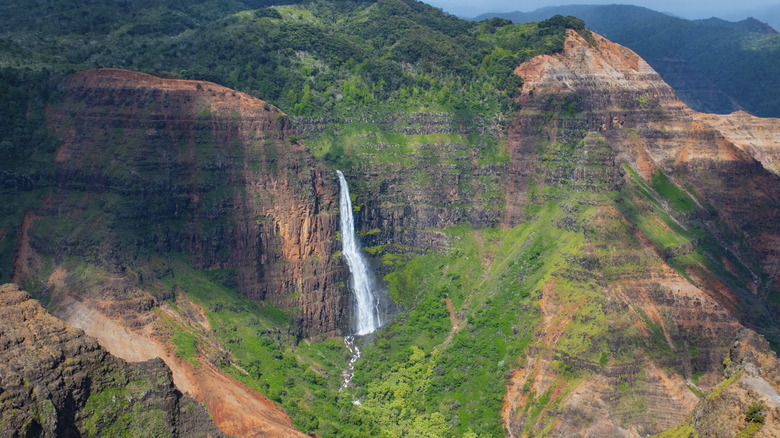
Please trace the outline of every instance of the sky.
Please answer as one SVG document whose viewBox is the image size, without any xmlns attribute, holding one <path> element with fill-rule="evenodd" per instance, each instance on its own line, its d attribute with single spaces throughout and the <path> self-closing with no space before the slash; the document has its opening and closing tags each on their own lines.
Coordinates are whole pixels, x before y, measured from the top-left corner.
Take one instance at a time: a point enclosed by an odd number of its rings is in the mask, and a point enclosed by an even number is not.
<svg viewBox="0 0 780 438">
<path fill-rule="evenodd" d="M 749 16 L 755 16 L 762 9 L 773 6 L 780 10 L 780 0 L 645 0 L 549 0 L 421 0 L 447 12 L 463 17 L 471 17 L 488 12 L 506 12 L 519 11 L 528 12 L 542 7 L 575 4 L 631 4 L 646 7 L 657 11 L 670 13 L 689 19 L 717 17 L 729 19 L 743 19 Z"/>
</svg>

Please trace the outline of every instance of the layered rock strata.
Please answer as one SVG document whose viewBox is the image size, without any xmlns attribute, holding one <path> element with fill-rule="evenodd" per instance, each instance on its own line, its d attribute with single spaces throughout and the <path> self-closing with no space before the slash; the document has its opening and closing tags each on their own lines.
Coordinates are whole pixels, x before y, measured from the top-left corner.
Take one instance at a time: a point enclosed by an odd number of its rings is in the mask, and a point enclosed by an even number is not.
<svg viewBox="0 0 780 438">
<path fill-rule="evenodd" d="M 743 330 L 730 348 L 724 364 L 724 380 L 716 389 L 697 405 L 691 420 L 685 423 L 680 429 L 689 433 L 696 433 L 701 437 L 732 437 L 736 436 L 773 437 L 780 437 L 780 363 L 766 340 L 761 336 L 750 330 Z"/>
<path fill-rule="evenodd" d="M 574 207 L 596 202 L 598 213 L 584 222 L 574 214 L 554 226 L 585 233 L 584 258 L 570 258 L 540 290 L 540 305 L 544 320 L 537 333 L 537 345 L 528 351 L 511 378 L 503 410 L 507 435 L 586 436 L 645 436 L 673 427 L 688 417 L 699 401 L 696 392 L 713 389 L 721 377 L 721 366 L 729 344 L 747 323 L 775 337 L 774 311 L 763 299 L 777 293 L 776 239 L 780 232 L 776 218 L 780 204 L 780 182 L 772 166 L 776 120 L 758 121 L 739 115 L 720 118 L 699 114 L 686 107 L 653 69 L 634 53 L 595 34 L 591 40 L 569 30 L 563 53 L 536 57 L 516 68 L 524 82 L 518 102 L 523 108 L 509 126 L 507 146 L 509 157 L 503 225 L 511 227 L 534 218 L 532 206 L 554 201 Z M 710 262 L 687 262 L 684 268 L 673 269 L 666 261 L 692 253 L 699 243 L 694 237 L 680 243 L 661 245 L 638 230 L 637 221 L 654 220 L 663 233 L 695 235 L 694 226 L 712 234 L 724 259 L 712 261 L 731 276 L 713 273 Z M 762 127 L 761 142 L 742 136 L 729 123 Z M 607 352 L 598 361 L 586 347 L 606 340 Z M 670 185 L 689 202 L 683 211 L 679 199 L 667 199 Z M 641 217 L 626 217 L 632 209 L 619 205 L 623 201 L 639 206 Z M 600 334 L 593 308 L 609 322 Z M 621 188 L 626 184 L 637 187 L 650 201 Z M 606 202 L 609 192 L 636 198 Z M 653 203 L 670 217 L 667 224 L 653 212 Z M 583 370 L 574 381 L 565 370 Z M 711 259 L 716 251 L 700 251 Z"/>
<path fill-rule="evenodd" d="M 522 219 L 518 213 L 527 202 L 528 177 L 538 170 L 537 157 L 529 149 L 541 139 L 551 143 L 571 141 L 596 132 L 605 138 L 621 163 L 627 163 L 649 182 L 654 172 L 661 170 L 698 200 L 710 207 L 703 214 L 717 214 L 730 228 L 723 240 L 731 242 L 730 250 L 739 256 L 749 270 L 752 262 L 761 264 L 774 288 L 778 286 L 777 254 L 772 244 L 780 233 L 779 211 L 780 188 L 776 161 L 780 120 L 755 118 L 744 113 L 728 115 L 708 115 L 692 111 L 677 98 L 674 92 L 646 62 L 630 50 L 594 34 L 595 46 L 574 32 L 569 32 L 563 54 L 539 56 L 521 65 L 515 72 L 524 78 L 523 93 L 519 99 L 524 108 L 510 129 L 510 166 L 508 178 L 506 223 L 512 224 Z M 579 116 L 570 118 L 555 116 L 549 122 L 544 118 L 551 114 L 561 115 L 561 108 L 568 108 Z"/>
<path fill-rule="evenodd" d="M 350 149 L 345 153 L 353 158 L 354 164 L 343 170 L 355 197 L 357 230 L 363 235 L 362 241 L 365 246 L 400 245 L 420 251 L 447 251 L 448 239 L 439 230 L 464 223 L 478 229 L 497 225 L 500 221 L 503 198 L 503 179 L 506 172 L 506 161 L 499 146 L 492 144 L 501 137 L 504 127 L 504 119 L 500 114 L 493 121 L 477 116 L 469 120 L 466 127 L 449 113 L 393 113 L 348 119 L 297 119 L 293 129 L 314 143 L 331 140 L 323 131 L 334 131 L 333 143 L 346 143 Z M 356 124 L 355 130 L 366 129 L 356 134 L 339 132 L 351 124 Z"/>
<path fill-rule="evenodd" d="M 67 437 L 124 434 L 141 436 L 224 437 L 224 433 L 217 429 L 202 405 L 182 393 L 174 386 L 170 369 L 159 359 L 130 364 L 107 353 L 94 339 L 54 318 L 25 292 L 12 283 L 0 286 L 0 410 L 3 420 L 0 424 L 0 434 L 9 437 L 39 436 L 46 437 Z"/>
<path fill-rule="evenodd" d="M 145 276 L 176 274 L 144 271 L 140 267 L 155 254 L 185 253 L 194 268 L 228 270 L 226 280 L 244 296 L 283 308 L 295 309 L 292 326 L 303 336 L 339 334 L 347 305 L 343 266 L 331 255 L 339 249 L 335 237 L 338 227 L 335 177 L 322 166 L 290 135 L 289 120 L 278 109 L 240 92 L 205 82 L 161 79 L 144 74 L 112 69 L 77 72 L 66 84 L 64 101 L 49 111 L 49 125 L 63 140 L 55 158 L 59 169 L 58 197 L 46 200 L 39 215 L 49 217 L 63 213 L 80 220 L 60 239 L 52 242 L 43 236 L 36 240 L 35 223 L 31 228 L 33 248 L 57 261 L 74 254 L 99 264 L 125 281 L 114 289 L 104 283 L 97 295 L 114 292 L 121 299 L 127 289 L 144 288 Z M 85 222 L 91 224 L 89 236 L 78 227 Z"/>
</svg>

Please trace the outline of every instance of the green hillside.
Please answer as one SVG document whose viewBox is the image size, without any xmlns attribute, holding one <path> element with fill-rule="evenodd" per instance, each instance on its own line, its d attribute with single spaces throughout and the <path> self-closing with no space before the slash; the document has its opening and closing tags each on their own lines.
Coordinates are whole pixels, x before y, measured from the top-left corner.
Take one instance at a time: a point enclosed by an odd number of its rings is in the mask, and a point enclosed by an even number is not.
<svg viewBox="0 0 780 438">
<path fill-rule="evenodd" d="M 518 85 L 511 71 L 519 63 L 535 55 L 562 49 L 564 22 L 507 27 L 508 21 L 490 20 L 479 23 L 463 21 L 422 3 L 393 0 L 374 2 L 341 1 L 307 3 L 305 7 L 294 5 L 255 9 L 263 2 L 208 3 L 172 2 L 152 7 L 134 3 L 125 13 L 123 7 L 90 8 L 88 13 L 78 8 L 59 10 L 64 17 L 83 16 L 86 29 L 64 27 L 58 31 L 46 27 L 53 22 L 48 19 L 41 28 L 36 24 L 47 8 L 34 4 L 30 8 L 18 3 L 10 9 L 4 24 L 4 46 L 0 50 L 0 67 L 67 72 L 99 67 L 123 68 L 169 77 L 192 78 L 211 81 L 260 97 L 293 115 L 312 116 L 357 113 L 379 106 L 401 110 L 418 107 L 451 111 L 493 113 L 509 103 L 503 96 Z M 517 46 L 517 39 L 527 42 Z"/>
<path fill-rule="evenodd" d="M 731 22 L 715 18 L 704 20 L 686 20 L 641 7 L 624 5 L 572 5 L 545 8 L 530 12 L 484 14 L 476 19 L 500 17 L 519 23 L 543 20 L 558 14 L 573 15 L 583 19 L 591 30 L 634 50 L 659 72 L 666 82 L 673 86 L 681 98 L 694 109 L 705 112 L 729 113 L 741 107 L 754 114 L 763 117 L 780 117 L 780 97 L 776 94 L 780 88 L 776 72 L 780 66 L 780 36 L 774 29 L 755 19 Z"/>
</svg>

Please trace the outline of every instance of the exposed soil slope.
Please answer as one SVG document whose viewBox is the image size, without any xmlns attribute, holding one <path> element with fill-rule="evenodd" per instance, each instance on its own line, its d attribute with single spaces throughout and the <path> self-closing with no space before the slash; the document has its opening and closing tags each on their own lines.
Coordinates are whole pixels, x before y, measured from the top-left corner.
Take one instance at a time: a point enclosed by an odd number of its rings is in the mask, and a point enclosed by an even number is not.
<svg viewBox="0 0 780 438">
<path fill-rule="evenodd" d="M 0 383 L 3 389 L 0 395 L 0 408 L 3 420 L 0 424 L 0 434 L 7 437 L 40 436 L 59 437 L 122 433 L 139 436 L 225 437 L 215 426 L 204 408 L 189 396 L 184 395 L 174 386 L 170 369 L 159 359 L 130 364 L 106 352 L 95 339 L 49 315 L 35 300 L 12 284 L 0 285 Z"/>
<path fill-rule="evenodd" d="M 283 409 L 265 397 L 222 372 L 209 363 L 205 363 L 195 369 L 187 360 L 178 358 L 168 350 L 162 340 L 154 336 L 152 324 L 148 324 L 139 329 L 132 329 L 122 325 L 121 320 L 110 318 L 99 312 L 97 303 L 83 303 L 71 297 L 65 297 L 57 307 L 57 316 L 73 326 L 84 330 L 88 335 L 93 336 L 111 353 L 128 361 L 142 361 L 157 357 L 162 358 L 172 371 L 174 381 L 181 390 L 205 405 L 217 426 L 228 434 L 242 437 L 263 436 L 293 437 L 306 436 L 294 428 L 289 417 Z"/>
<path fill-rule="evenodd" d="M 571 258 L 542 289 L 539 303 L 544 319 L 535 343 L 512 374 L 504 406 L 505 429 L 509 436 L 641 436 L 661 432 L 687 419 L 700 399 L 690 388 L 694 374 L 703 390 L 713 389 L 721 379 L 721 366 L 729 345 L 745 324 L 777 336 L 772 307 L 755 299 L 777 293 L 776 239 L 779 234 L 780 183 L 773 166 L 777 120 L 745 120 L 745 116 L 706 116 L 688 109 L 645 61 L 629 50 L 594 34 L 591 41 L 570 30 L 562 53 L 536 57 L 516 68 L 524 82 L 519 100 L 522 109 L 510 128 L 505 224 L 509 226 L 529 220 L 528 206 L 549 201 L 573 203 L 572 211 L 587 202 L 604 202 L 605 196 L 568 199 L 556 188 L 575 187 L 575 193 L 620 193 L 621 198 L 598 206 L 598 213 L 580 227 L 585 234 L 584 258 Z M 734 127 L 733 122 L 765 129 L 752 141 Z M 609 352 L 596 361 L 590 349 L 606 338 Z M 580 230 L 576 214 L 568 222 L 557 225 L 564 230 Z M 715 236 L 705 244 L 698 229 Z M 598 333 L 601 318 L 606 318 L 605 333 Z M 540 192 L 540 183 L 553 189 Z M 581 378 L 575 370 L 589 370 Z"/>
</svg>

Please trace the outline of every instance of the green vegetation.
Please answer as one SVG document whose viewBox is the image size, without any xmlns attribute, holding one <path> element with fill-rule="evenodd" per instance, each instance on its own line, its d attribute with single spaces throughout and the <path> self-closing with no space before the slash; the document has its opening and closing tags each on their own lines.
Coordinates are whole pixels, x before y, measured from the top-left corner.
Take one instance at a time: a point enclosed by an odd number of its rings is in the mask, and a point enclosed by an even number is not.
<svg viewBox="0 0 780 438">
<path fill-rule="evenodd" d="M 514 26 L 504 19 L 473 23 L 447 15 L 434 8 L 412 0 L 383 0 L 375 2 L 344 1 L 328 2 L 276 2 L 274 8 L 261 8 L 265 2 L 168 2 L 165 6 L 151 7 L 146 1 L 118 7 L 116 11 L 63 8 L 61 15 L 80 13 L 76 29 L 64 24 L 65 31 L 30 25 L 41 12 L 38 6 L 25 7 L 25 2 L 13 5 L 14 18 L 6 28 L 16 42 L 34 39 L 39 42 L 25 51 L 13 44 L 0 45 L 0 67 L 30 66 L 36 70 L 71 71 L 97 67 L 118 67 L 160 75 L 207 80 L 255 95 L 282 108 L 289 114 L 304 116 L 338 116 L 362 114 L 369 105 L 377 115 L 392 111 L 446 111 L 455 115 L 455 123 L 470 123 L 474 117 L 488 118 L 512 104 L 506 97 L 515 95 L 522 80 L 512 73 L 515 66 L 534 55 L 561 50 L 565 26 L 584 26 L 572 17 L 551 19 L 543 23 Z"/>
<path fill-rule="evenodd" d="M 691 420 L 678 427 L 669 430 L 657 435 L 653 435 L 653 438 L 698 438 L 698 432 L 695 430 Z"/>
<path fill-rule="evenodd" d="M 570 5 L 541 9 L 535 12 L 490 14 L 480 18 L 509 19 L 517 23 L 533 22 L 550 18 L 555 14 L 572 15 L 583 19 L 591 30 L 635 51 L 650 64 L 689 106 L 701 112 L 729 113 L 738 110 L 733 101 L 751 113 L 764 117 L 780 117 L 780 78 L 775 73 L 780 67 L 780 36 L 758 20 L 751 18 L 738 22 L 730 22 L 715 18 L 703 20 L 689 20 L 644 8 L 630 5 Z M 711 87 L 702 84 L 710 81 L 715 85 Z"/>
<path fill-rule="evenodd" d="M 752 422 L 737 434 L 734 438 L 749 438 L 756 434 L 762 426 L 762 423 Z"/>
<path fill-rule="evenodd" d="M 697 209 L 696 203 L 683 191 L 675 185 L 671 183 L 663 172 L 657 171 L 652 176 L 652 188 L 663 198 L 668 201 L 669 205 L 675 212 L 686 213 L 693 211 Z"/>
<path fill-rule="evenodd" d="M 142 376 L 143 372 L 139 370 L 135 370 L 127 375 L 116 371 L 111 374 L 100 376 L 96 379 L 94 391 L 89 397 L 83 409 L 84 416 L 79 426 L 79 432 L 88 436 L 143 437 L 165 437 L 170 436 L 167 422 L 166 413 L 162 408 L 151 408 L 142 402 L 150 393 L 157 394 L 160 389 L 158 379 L 165 380 L 165 376 L 157 375 L 150 375 Z"/>
<path fill-rule="evenodd" d="M 469 23 L 412 0 L 286 2 L 269 8 L 266 2 L 168 2 L 150 7 L 146 0 L 87 10 L 67 1 L 53 18 L 61 24 L 41 35 L 30 17 L 41 8 L 17 9 L 0 49 L 0 147 L 11 164 L 0 169 L 0 280 L 10 280 L 19 227 L 27 211 L 46 210 L 35 221 L 29 244 L 45 258 L 30 290 L 52 300 L 45 281 L 56 265 L 67 271 L 67 287 L 99 298 L 154 298 L 155 328 L 176 356 L 197 367 L 209 362 L 283 406 L 299 429 L 322 436 L 383 436 L 489 437 L 503 434 L 501 411 L 508 383 L 517 384 L 526 399 L 520 433 L 543 436 L 554 428 L 553 412 L 593 373 L 605 373 L 615 384 L 615 417 L 628 425 L 647 409 L 642 387 L 649 379 L 634 367 L 649 358 L 673 373 L 691 372 L 685 362 L 699 357 L 698 338 L 678 328 L 667 314 L 646 309 L 642 296 L 662 297 L 667 287 L 653 283 L 668 263 L 687 279 L 703 278 L 740 291 L 755 265 L 723 249 L 699 218 L 709 209 L 694 201 L 682 181 L 656 171 L 648 181 L 619 160 L 604 134 L 569 128 L 565 135 L 530 138 L 529 189 L 515 207 L 523 218 L 499 229 L 508 201 L 505 177 L 510 164 L 504 121 L 513 114 L 522 79 L 513 73 L 516 65 L 536 55 L 561 51 L 567 26 L 594 43 L 581 19 L 557 16 L 543 22 L 513 25 L 501 18 Z M 341 338 L 301 339 L 298 307 L 280 308 L 239 295 L 240 268 L 229 268 L 234 249 L 227 244 L 245 198 L 256 196 L 260 205 L 275 199 L 238 183 L 246 172 L 267 172 L 309 197 L 297 173 L 276 163 L 300 143 L 327 166 L 369 176 L 351 183 L 355 213 L 397 205 L 399 200 L 377 196 L 387 184 L 420 196 L 419 207 L 455 212 L 448 228 L 418 230 L 441 238 L 440 250 L 388 242 L 389 228 L 365 228 L 360 234 L 399 313 L 377 333 L 360 340 L 363 353 L 350 387 L 340 388 L 348 353 Z M 45 128 L 45 106 L 58 104 L 60 84 L 66 72 L 100 66 L 124 67 L 171 77 L 206 79 L 261 97 L 295 116 L 292 123 L 324 130 L 264 141 L 242 168 L 230 166 L 245 156 L 238 142 L 221 143 L 210 124 L 212 113 L 206 105 L 196 113 L 192 144 L 114 127 L 103 131 L 100 146 L 56 169 L 53 159 L 58 143 Z M 130 401 L 152 383 L 136 379 L 129 386 L 98 391 L 88 401 L 84 432 L 132 435 L 144 423 L 157 435 L 158 411 L 141 412 Z M 550 97 L 540 113 L 552 126 L 584 126 L 587 116 L 581 96 Z M 512 372 L 536 361 L 550 363 L 544 381 L 533 373 L 521 383 Z M 192 234 L 199 235 L 197 259 L 188 252 Z M 192 157 L 180 170 L 176 160 L 166 153 Z M 771 325 L 765 311 L 746 317 Z M 255 211 L 250 220 L 266 224 L 271 218 Z M 96 182 L 82 168 L 100 168 Z M 75 108 L 59 122 L 73 125 Z M 451 195 L 453 199 L 428 196 L 431 191 Z M 37 41 L 24 50 L 15 41 Z M 301 292 L 286 292 L 293 304 Z M 58 177 L 72 174 L 65 187 Z M 684 427 L 667 436 L 684 435 Z"/>
<path fill-rule="evenodd" d="M 21 226 L 24 212 L 36 206 L 51 191 L 46 189 L 55 178 L 52 157 L 58 145 L 58 141 L 46 130 L 45 111 L 46 105 L 60 98 L 55 85 L 62 78 L 47 71 L 38 71 L 28 68 L 0 68 L 0 155 L 3 163 L 0 167 L 0 238 L 0 282 L 7 282 L 11 280 L 18 235 L 17 231 Z"/>
<path fill-rule="evenodd" d="M 756 401 L 749 406 L 745 416 L 745 421 L 749 423 L 754 423 L 763 424 L 765 421 L 766 411 L 766 407 L 763 403 Z"/>
</svg>

